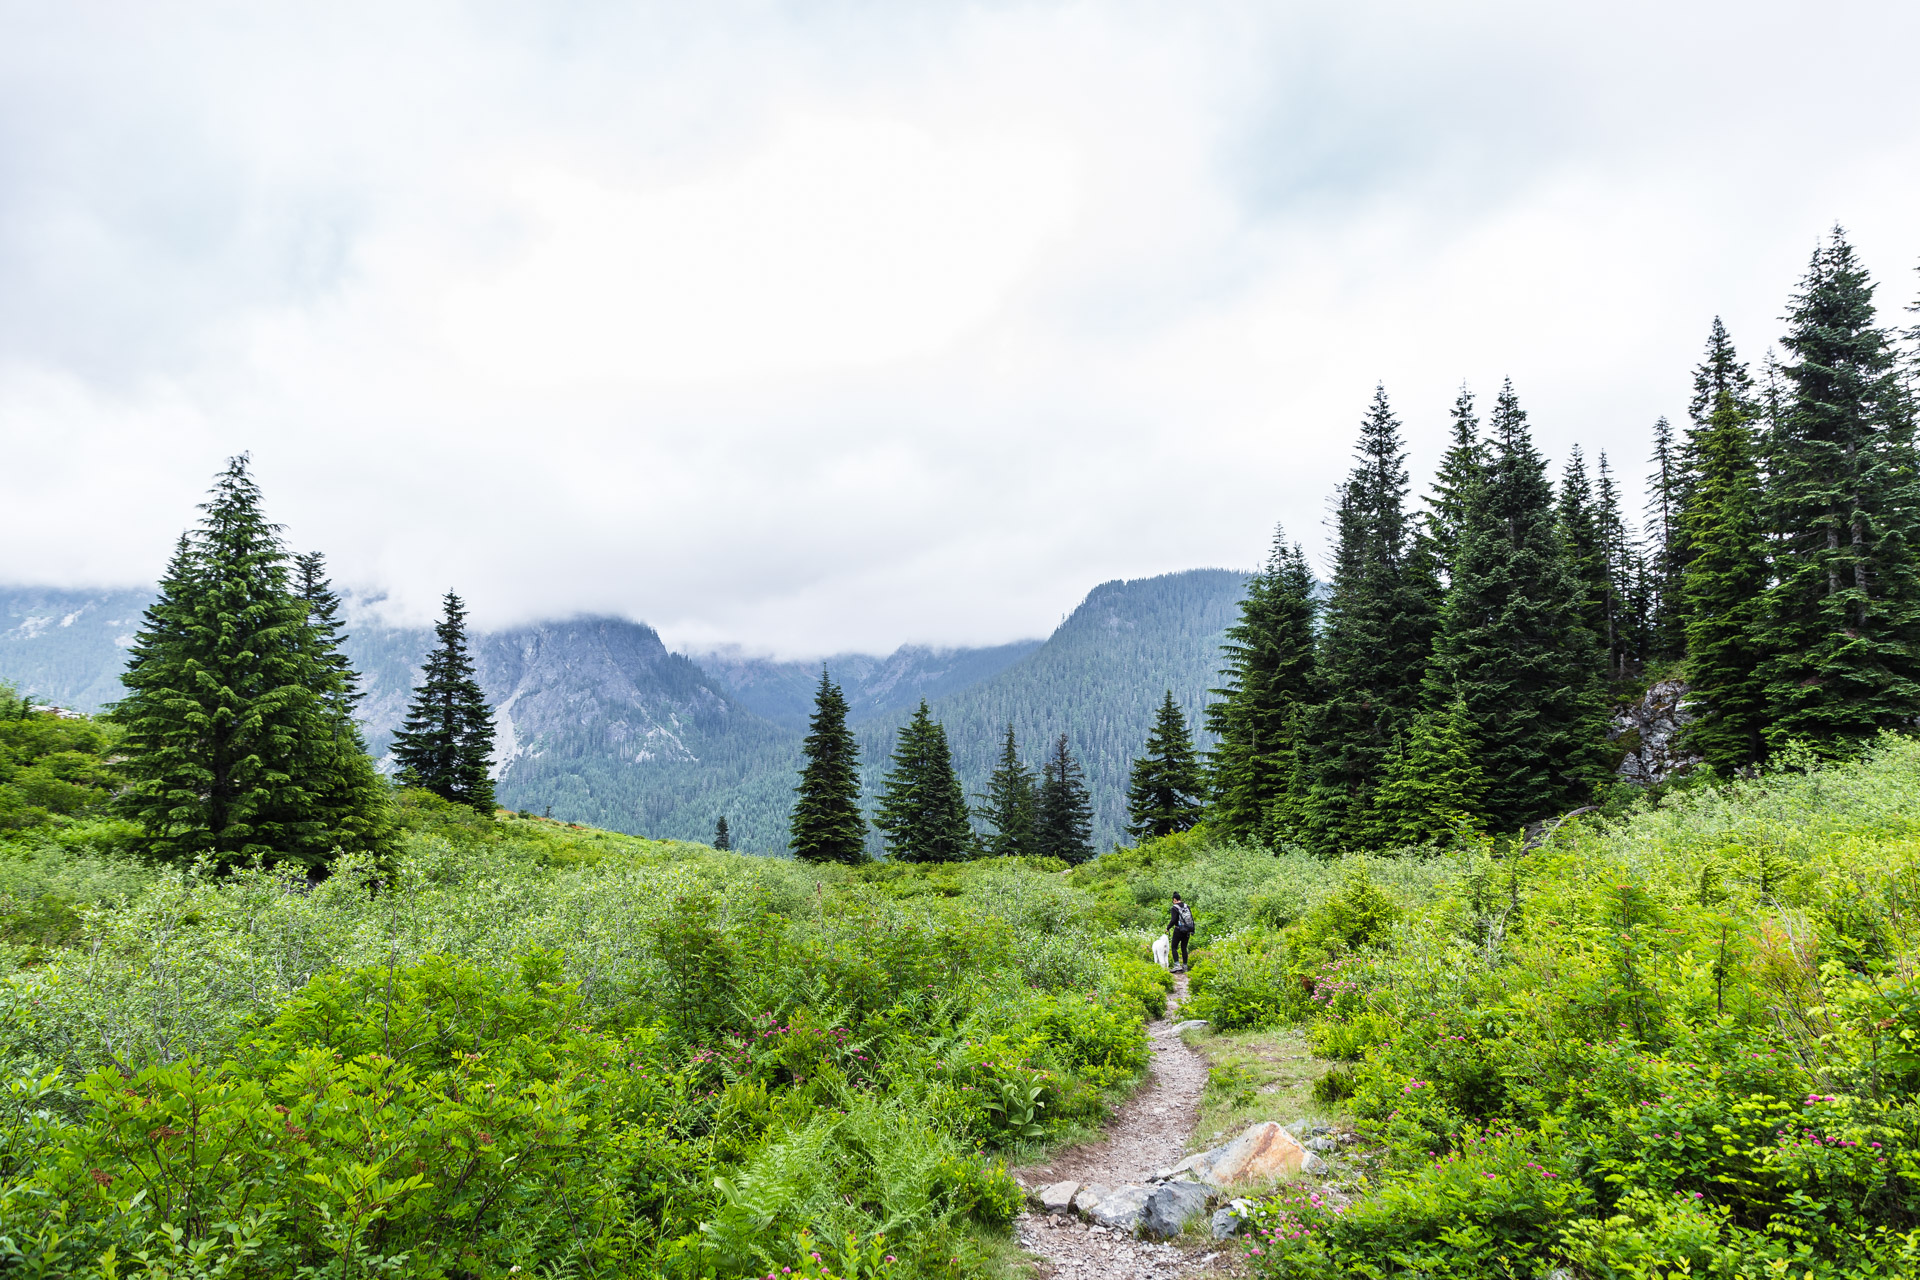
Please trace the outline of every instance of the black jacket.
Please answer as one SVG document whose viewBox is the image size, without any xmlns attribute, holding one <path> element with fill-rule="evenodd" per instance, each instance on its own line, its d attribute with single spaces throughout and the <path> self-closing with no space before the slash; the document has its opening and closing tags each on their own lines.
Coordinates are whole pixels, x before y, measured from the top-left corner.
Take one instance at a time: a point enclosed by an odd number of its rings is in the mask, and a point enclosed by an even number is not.
<svg viewBox="0 0 1920 1280">
<path fill-rule="evenodd" d="M 1170 905 L 1170 914 L 1168 926 L 1168 933 L 1192 932 L 1191 926 L 1182 926 L 1180 919 L 1180 904 Z"/>
</svg>

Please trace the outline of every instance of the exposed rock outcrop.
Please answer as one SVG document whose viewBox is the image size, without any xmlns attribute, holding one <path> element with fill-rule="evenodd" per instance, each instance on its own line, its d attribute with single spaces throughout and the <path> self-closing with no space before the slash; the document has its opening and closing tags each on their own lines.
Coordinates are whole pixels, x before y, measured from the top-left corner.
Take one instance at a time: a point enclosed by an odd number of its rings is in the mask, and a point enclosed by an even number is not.
<svg viewBox="0 0 1920 1280">
<path fill-rule="evenodd" d="M 1655 785 L 1700 763 L 1699 757 L 1683 752 L 1677 741 L 1680 731 L 1694 718 L 1687 707 L 1688 685 L 1683 681 L 1675 679 L 1655 682 L 1639 700 L 1615 714 L 1608 738 L 1625 753 L 1617 771 L 1623 779 L 1645 786 Z"/>
</svg>

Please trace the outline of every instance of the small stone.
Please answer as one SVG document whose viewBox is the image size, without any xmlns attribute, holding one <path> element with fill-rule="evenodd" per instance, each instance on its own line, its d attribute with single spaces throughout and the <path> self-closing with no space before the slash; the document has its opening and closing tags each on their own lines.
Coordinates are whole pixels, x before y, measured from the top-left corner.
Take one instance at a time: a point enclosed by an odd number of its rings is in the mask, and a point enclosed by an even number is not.
<svg viewBox="0 0 1920 1280">
<path fill-rule="evenodd" d="M 1310 1151 L 1324 1153 L 1335 1150 L 1338 1144 L 1336 1140 L 1322 1136 L 1310 1138 L 1304 1145 Z"/>
<path fill-rule="evenodd" d="M 1171 1029 L 1173 1033 L 1178 1034 L 1191 1030 L 1203 1028 L 1210 1026 L 1210 1021 L 1203 1019 L 1188 1019 L 1174 1025 Z"/>
<path fill-rule="evenodd" d="M 1070 1210 L 1074 1196 L 1081 1185 L 1075 1181 L 1063 1181 L 1041 1188 L 1037 1197 L 1039 1205 L 1044 1211 L 1051 1213 L 1065 1213 Z"/>
<path fill-rule="evenodd" d="M 1331 1166 L 1317 1155 L 1308 1151 L 1298 1167 L 1303 1174 L 1318 1175 L 1328 1172 Z"/>
<path fill-rule="evenodd" d="M 1243 1220 L 1238 1212 L 1229 1206 L 1215 1211 L 1211 1217 L 1210 1222 L 1213 1237 L 1217 1239 L 1225 1239 L 1236 1235 L 1242 1228 Z"/>
</svg>

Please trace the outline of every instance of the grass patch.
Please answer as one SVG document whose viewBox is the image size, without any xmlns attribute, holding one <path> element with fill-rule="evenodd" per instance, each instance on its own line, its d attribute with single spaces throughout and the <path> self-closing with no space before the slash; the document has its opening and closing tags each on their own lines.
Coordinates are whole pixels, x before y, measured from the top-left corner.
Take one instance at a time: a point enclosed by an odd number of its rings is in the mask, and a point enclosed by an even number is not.
<svg viewBox="0 0 1920 1280">
<path fill-rule="evenodd" d="M 1286 1125 L 1303 1118 L 1332 1125 L 1340 1118 L 1337 1111 L 1314 1099 L 1314 1084 L 1337 1064 L 1315 1056 L 1304 1032 L 1298 1027 L 1219 1033 L 1203 1028 L 1184 1033 L 1185 1041 L 1209 1060 L 1209 1076 L 1189 1150 L 1204 1150 L 1229 1140 L 1250 1126 L 1270 1119 Z"/>
</svg>

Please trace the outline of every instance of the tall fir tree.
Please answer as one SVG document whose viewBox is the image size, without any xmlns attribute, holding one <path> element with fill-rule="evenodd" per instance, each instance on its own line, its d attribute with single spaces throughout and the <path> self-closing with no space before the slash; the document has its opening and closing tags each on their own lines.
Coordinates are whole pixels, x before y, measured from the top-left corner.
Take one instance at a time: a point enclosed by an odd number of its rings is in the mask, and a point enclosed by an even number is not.
<svg viewBox="0 0 1920 1280">
<path fill-rule="evenodd" d="M 1555 523 L 1552 489 L 1510 382 L 1503 386 L 1490 422 L 1495 452 L 1464 531 L 1456 577 L 1443 608 L 1434 666 L 1435 706 L 1462 700 L 1488 786 L 1483 810 L 1492 830 L 1510 831 L 1535 818 L 1586 804 L 1607 775 L 1606 706 L 1594 633 L 1578 618 L 1582 594 Z"/>
<path fill-rule="evenodd" d="M 1449 705 L 1419 714 L 1389 757 L 1382 784 L 1372 800 L 1370 840 L 1379 849 L 1442 843 L 1464 831 L 1479 831 L 1487 781 L 1475 759 L 1475 744 L 1464 700 L 1456 698 Z"/>
<path fill-rule="evenodd" d="M 1204 806 L 1205 782 L 1184 715 L 1168 688 L 1146 743 L 1144 755 L 1133 762 L 1128 789 L 1129 833 L 1136 839 L 1161 837 L 1188 830 L 1198 822 Z"/>
<path fill-rule="evenodd" d="M 477 679 L 466 638 L 464 602 L 450 590 L 443 598 L 443 614 L 435 629 L 437 647 L 429 653 L 403 725 L 395 736 L 392 747 L 402 785 L 424 788 L 454 803 L 465 805 L 489 815 L 495 808 L 494 784 L 490 775 L 495 731 L 493 716 Z"/>
<path fill-rule="evenodd" d="M 891 770 L 883 778 L 882 791 L 873 825 L 885 835 L 890 859 L 909 862 L 953 862 L 972 858 L 976 850 L 963 790 L 953 767 L 944 727 L 930 718 L 928 703 L 923 698 L 910 722 L 899 732 Z"/>
<path fill-rule="evenodd" d="M 381 853 L 387 827 L 381 787 L 347 787 L 339 722 L 328 703 L 342 688 L 333 643 L 310 626 L 308 605 L 293 589 L 291 567 L 277 527 L 265 519 L 246 455 L 239 455 L 217 479 L 198 529 L 180 539 L 155 603 L 146 613 L 122 679 L 129 692 L 114 714 L 127 731 L 122 746 L 129 784 L 118 800 L 123 813 L 141 825 L 149 852 L 172 862 L 207 856 L 226 867 L 257 857 L 323 869 L 334 850 Z"/>
<path fill-rule="evenodd" d="M 730 851 L 732 847 L 732 839 L 727 818 L 722 814 L 717 820 L 712 846 L 717 851 Z"/>
<path fill-rule="evenodd" d="M 367 752 L 355 715 L 363 696 L 360 679 L 342 648 L 346 640 L 340 600 L 327 577 L 323 554 L 312 551 L 293 558 L 296 593 L 306 607 L 311 662 L 323 678 L 322 700 L 332 732 L 330 743 L 314 743 L 315 757 L 309 774 L 325 808 L 337 815 L 333 820 L 342 847 L 387 852 L 396 832 L 389 801 L 390 789 Z"/>
<path fill-rule="evenodd" d="M 1367 836 L 1373 789 L 1378 785 L 1387 752 L 1418 711 L 1435 628 L 1437 585 L 1428 548 L 1416 537 L 1403 507 L 1409 486 L 1400 427 L 1383 388 L 1378 386 L 1361 428 L 1356 464 L 1340 492 L 1334 574 L 1317 659 L 1319 697 L 1302 709 L 1301 768 L 1307 782 L 1302 842 L 1325 853 L 1360 844 Z"/>
<path fill-rule="evenodd" d="M 1889 335 L 1876 325 L 1872 282 L 1839 228 L 1817 252 L 1788 314 L 1787 359 L 1780 369 L 1784 392 L 1771 442 L 1763 515 L 1775 535 L 1776 584 L 1769 594 L 1763 627 L 1769 709 L 1768 743 L 1773 749 L 1797 739 L 1834 751 L 1883 729 L 1909 727 L 1920 714 L 1920 582 L 1916 578 L 1920 512 L 1912 429 Z"/>
<path fill-rule="evenodd" d="M 1443 586 L 1451 582 L 1462 529 L 1474 500 L 1473 495 L 1484 476 L 1488 451 L 1479 434 L 1480 426 L 1472 393 L 1463 385 L 1453 406 L 1451 443 L 1438 468 L 1427 503 L 1426 535 L 1436 576 Z"/>
<path fill-rule="evenodd" d="M 1684 572 L 1689 555 L 1682 518 L 1689 486 L 1685 442 L 1676 440 L 1671 423 L 1664 415 L 1655 422 L 1654 434 L 1653 471 L 1649 477 L 1647 506 L 1650 580 L 1649 659 L 1660 663 L 1679 659 L 1685 652 Z"/>
<path fill-rule="evenodd" d="M 1304 819 L 1304 783 L 1297 755 L 1301 709 L 1312 702 L 1315 686 L 1314 582 L 1299 545 L 1289 545 L 1278 528 L 1266 568 L 1250 580 L 1237 623 L 1228 629 L 1223 647 L 1225 686 L 1212 691 L 1219 699 L 1205 709 L 1207 727 L 1218 739 L 1210 760 L 1210 822 L 1226 837 L 1248 840 L 1289 838 Z"/>
<path fill-rule="evenodd" d="M 823 669 L 807 737 L 802 744 L 805 760 L 790 821 L 790 843 L 794 856 L 804 861 L 854 864 L 866 861 L 865 827 L 859 807 L 858 744 L 847 724 L 848 706 L 840 689 Z"/>
<path fill-rule="evenodd" d="M 1594 636 L 1596 651 L 1603 656 L 1603 664 L 1609 655 L 1608 615 L 1611 590 L 1608 559 L 1594 494 L 1580 446 L 1571 447 L 1558 490 L 1556 521 L 1565 547 L 1566 560 L 1581 590 L 1580 620 Z"/>
<path fill-rule="evenodd" d="M 1061 859 L 1070 865 L 1077 865 L 1093 858 L 1091 801 L 1081 765 L 1071 754 L 1066 734 L 1060 734 L 1043 765 L 1036 807 L 1035 834 L 1039 855 Z"/>
<path fill-rule="evenodd" d="M 1001 755 L 989 779 L 987 791 L 976 797 L 986 802 L 975 810 L 976 816 L 989 828 L 982 838 L 982 848 L 989 856 L 1032 856 L 1037 850 L 1035 830 L 1037 796 L 1033 772 L 1020 760 L 1013 723 L 1008 722 Z"/>
<path fill-rule="evenodd" d="M 1634 533 L 1624 515 L 1620 491 L 1604 450 L 1598 458 L 1595 514 L 1606 575 L 1605 636 L 1606 667 L 1609 679 L 1623 684 L 1638 677 L 1644 663 L 1647 649 L 1647 611 L 1644 595 L 1645 565 L 1636 545 Z"/>
<path fill-rule="evenodd" d="M 1685 513 L 1686 536 L 1693 553 L 1684 574 L 1689 702 L 1695 717 L 1685 731 L 1685 744 L 1724 776 L 1759 763 L 1766 753 L 1766 684 L 1762 673 L 1761 622 L 1769 575 L 1765 540 L 1759 517 L 1759 478 L 1752 427 L 1757 412 L 1750 375 L 1738 360 L 1727 331 L 1716 316 L 1709 338 L 1707 356 L 1696 372 L 1693 406 L 1698 474 Z"/>
</svg>

